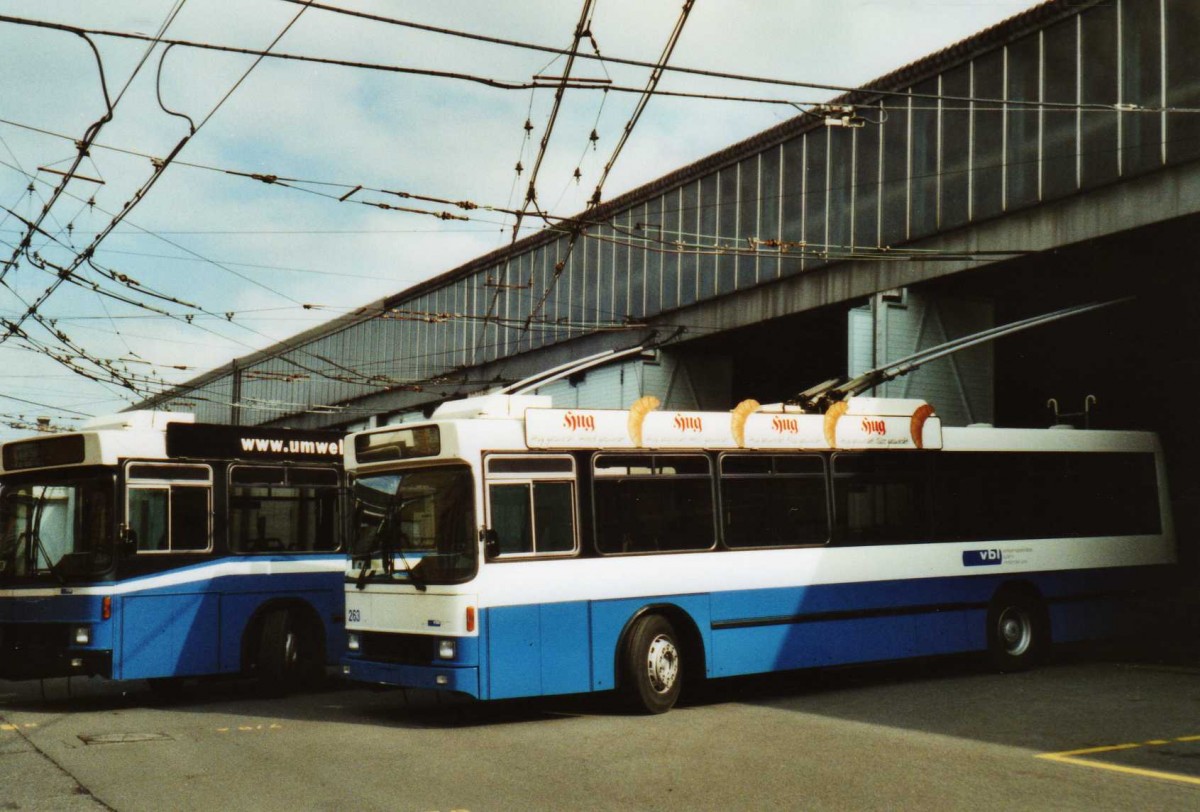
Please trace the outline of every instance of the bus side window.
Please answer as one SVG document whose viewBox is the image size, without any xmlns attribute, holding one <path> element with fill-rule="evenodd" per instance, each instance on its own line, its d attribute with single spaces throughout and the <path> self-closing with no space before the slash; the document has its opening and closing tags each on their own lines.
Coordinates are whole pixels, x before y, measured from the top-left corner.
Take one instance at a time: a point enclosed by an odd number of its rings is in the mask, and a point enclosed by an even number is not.
<svg viewBox="0 0 1200 812">
<path fill-rule="evenodd" d="M 126 512 L 130 536 L 139 552 L 190 552 L 205 551 L 211 549 L 212 473 L 208 465 L 193 465 L 138 462 L 129 464 L 126 470 L 127 484 Z"/>
<path fill-rule="evenodd" d="M 488 553 L 494 557 L 542 555 L 567 555 L 576 551 L 575 498 L 573 479 L 574 465 L 572 458 L 559 456 L 515 457 L 496 455 L 487 460 L 489 526 L 495 537 L 495 547 Z"/>
<path fill-rule="evenodd" d="M 833 457 L 834 509 L 838 543 L 853 545 L 883 544 L 929 540 L 932 532 L 930 509 L 930 477 L 924 452 L 867 452 L 840 452 Z"/>
<path fill-rule="evenodd" d="M 531 485 L 527 483 L 490 484 L 489 491 L 491 514 L 491 527 L 496 533 L 499 555 L 530 553 L 534 552 L 533 539 L 532 508 L 530 495 Z"/>
<path fill-rule="evenodd" d="M 821 456 L 809 454 L 776 457 L 746 454 L 726 454 L 721 457 L 721 501 L 723 536 L 726 545 L 733 548 L 744 548 L 824 544 L 830 539 L 824 462 Z"/>
<path fill-rule="evenodd" d="M 237 465 L 231 468 L 229 478 L 229 542 L 231 551 L 241 553 L 301 553 L 334 551 L 338 546 L 336 513 L 338 477 L 332 469 Z"/>
<path fill-rule="evenodd" d="M 597 549 L 601 552 L 612 554 L 686 551 L 711 549 L 715 542 L 714 505 L 710 464 L 706 456 L 697 454 L 661 455 L 635 454 L 621 455 L 600 453 L 593 458 L 593 497 Z"/>
<path fill-rule="evenodd" d="M 155 488 L 130 487 L 129 492 L 129 524 L 133 537 L 137 539 L 137 549 L 144 552 L 201 551 L 209 548 L 209 511 L 210 489 L 206 487 L 171 485 L 167 487 Z"/>
<path fill-rule="evenodd" d="M 142 551 L 159 551 L 168 549 L 167 522 L 169 511 L 169 492 L 165 489 L 153 489 L 139 488 L 129 490 L 129 522 L 130 532 L 137 541 L 137 550 Z"/>
</svg>

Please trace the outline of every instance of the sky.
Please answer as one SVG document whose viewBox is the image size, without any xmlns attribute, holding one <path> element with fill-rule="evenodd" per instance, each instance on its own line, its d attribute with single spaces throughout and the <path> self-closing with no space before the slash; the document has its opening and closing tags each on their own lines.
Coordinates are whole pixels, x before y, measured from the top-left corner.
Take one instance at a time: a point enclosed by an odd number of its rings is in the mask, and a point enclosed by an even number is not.
<svg viewBox="0 0 1200 812">
<path fill-rule="evenodd" d="M 500 89 L 478 81 L 276 59 L 91 34 L 0 22 L 0 441 L 28 435 L 41 417 L 57 429 L 72 429 L 88 416 L 116 413 L 154 393 L 448 270 L 511 241 L 513 217 L 486 208 L 520 208 L 554 104 L 554 88 Z M 859 86 L 1038 4 L 1023 0 L 696 0 L 669 64 L 823 85 Z M 450 73 L 513 84 L 564 74 L 565 57 L 352 17 L 286 0 L 0 0 L 0 16 L 152 37 L 169 21 L 164 38 L 276 53 Z M 768 99 L 775 103 L 656 96 L 650 101 L 603 186 L 606 200 L 796 115 L 801 108 L 836 96 L 832 91 L 667 74 L 658 89 Z M 582 212 L 639 96 L 590 88 L 566 89 L 536 178 L 538 204 L 553 216 Z M 569 48 L 584 2 L 444 0 L 437 2 L 324 0 L 324 4 L 437 27 L 558 48 Z M 684 0 L 594 0 L 585 52 L 654 63 L 680 17 Z M 639 89 L 647 83 L 648 69 L 580 59 L 569 75 Z M 78 155 L 78 143 L 103 119 L 91 147 L 58 197 L 53 196 Z M 448 205 L 401 198 L 392 191 L 480 205 L 469 213 Z M 156 178 L 155 164 L 184 144 Z M 525 218 L 522 236 L 542 226 L 536 218 Z M 432 216 L 447 211 L 471 218 L 465 221 Z M 433 213 L 381 209 L 376 202 Z M 17 249 L 40 218 L 26 251 Z M 270 184 L 252 176 L 293 179 Z"/>
</svg>

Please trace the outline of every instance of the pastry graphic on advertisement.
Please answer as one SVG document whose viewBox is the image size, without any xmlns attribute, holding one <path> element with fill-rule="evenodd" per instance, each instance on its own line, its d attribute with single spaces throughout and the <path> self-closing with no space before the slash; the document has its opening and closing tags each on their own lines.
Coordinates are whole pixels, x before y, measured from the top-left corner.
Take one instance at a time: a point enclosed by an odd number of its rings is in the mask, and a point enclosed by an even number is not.
<svg viewBox="0 0 1200 812">
<path fill-rule="evenodd" d="M 745 425 L 749 416 L 761 408 L 761 404 L 753 399 L 747 399 L 739 403 L 732 411 L 731 428 L 734 439 L 739 447 L 745 448 Z"/>
<path fill-rule="evenodd" d="M 629 435 L 634 445 L 640 447 L 642 443 L 642 425 L 647 414 L 657 409 L 660 404 L 659 398 L 652 396 L 644 396 L 635 401 L 629 409 L 628 426 Z"/>
</svg>

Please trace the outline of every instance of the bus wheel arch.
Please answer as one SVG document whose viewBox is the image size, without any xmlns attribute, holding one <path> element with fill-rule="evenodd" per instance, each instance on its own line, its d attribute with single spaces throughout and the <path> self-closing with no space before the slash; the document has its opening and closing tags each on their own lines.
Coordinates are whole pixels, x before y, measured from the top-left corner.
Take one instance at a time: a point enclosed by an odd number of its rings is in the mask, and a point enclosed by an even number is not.
<svg viewBox="0 0 1200 812">
<path fill-rule="evenodd" d="M 615 670 L 618 690 L 631 707 L 647 713 L 663 713 L 672 708 L 683 691 L 691 691 L 702 682 L 706 674 L 704 646 L 697 626 L 689 614 L 677 606 L 667 604 L 645 606 L 630 618 L 620 636 L 615 655 Z"/>
<path fill-rule="evenodd" d="M 241 648 L 243 671 L 253 676 L 262 692 L 272 695 L 281 695 L 297 689 L 315 687 L 324 675 L 326 641 L 324 629 L 317 611 L 307 602 L 297 599 L 270 600 L 258 608 L 244 631 Z"/>
<path fill-rule="evenodd" d="M 992 667 L 1001 672 L 1011 672 L 1027 670 L 1042 661 L 1052 640 L 1049 616 L 1043 596 L 1032 584 L 1023 581 L 1005 582 L 996 591 L 988 605 L 986 633 L 988 660 Z"/>
</svg>

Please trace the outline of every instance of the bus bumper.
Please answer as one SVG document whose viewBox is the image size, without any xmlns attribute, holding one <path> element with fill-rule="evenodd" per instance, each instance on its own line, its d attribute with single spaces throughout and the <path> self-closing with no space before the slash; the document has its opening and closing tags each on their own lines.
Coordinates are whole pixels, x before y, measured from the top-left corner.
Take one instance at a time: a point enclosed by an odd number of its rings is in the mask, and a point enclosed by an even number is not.
<svg viewBox="0 0 1200 812">
<path fill-rule="evenodd" d="M 415 665 L 369 661 L 345 657 L 341 663 L 343 676 L 351 681 L 407 688 L 418 688 L 461 693 L 476 698 L 480 698 L 479 679 L 479 668 L 475 666 Z"/>
<path fill-rule="evenodd" d="M 97 676 L 112 678 L 112 653 L 110 649 L 74 648 L 66 644 L 71 627 L 65 624 L 1 624 L 0 629 L 0 679 L 12 681 L 72 676 Z"/>
</svg>

